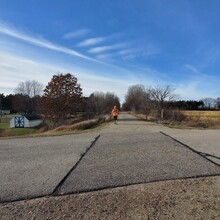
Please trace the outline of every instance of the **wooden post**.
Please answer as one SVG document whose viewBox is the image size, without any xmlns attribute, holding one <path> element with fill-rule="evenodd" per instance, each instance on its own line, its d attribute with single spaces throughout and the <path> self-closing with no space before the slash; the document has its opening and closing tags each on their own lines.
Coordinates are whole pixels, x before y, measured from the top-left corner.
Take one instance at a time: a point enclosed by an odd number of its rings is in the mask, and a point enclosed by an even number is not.
<svg viewBox="0 0 220 220">
<path fill-rule="evenodd" d="M 163 122 L 164 114 L 164 109 L 161 109 L 161 119 Z"/>
<path fill-rule="evenodd" d="M 2 113 L 2 98 L 0 96 L 0 121 L 1 123 Z"/>
</svg>

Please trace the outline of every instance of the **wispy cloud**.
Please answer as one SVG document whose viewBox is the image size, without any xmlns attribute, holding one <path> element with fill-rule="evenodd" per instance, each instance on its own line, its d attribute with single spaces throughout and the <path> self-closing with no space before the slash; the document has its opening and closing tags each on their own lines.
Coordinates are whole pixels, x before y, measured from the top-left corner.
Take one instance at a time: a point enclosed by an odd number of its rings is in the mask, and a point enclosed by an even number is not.
<svg viewBox="0 0 220 220">
<path fill-rule="evenodd" d="M 93 58 L 90 57 L 71 49 L 53 43 L 41 37 L 37 37 L 32 35 L 33 34 L 28 34 L 25 32 L 17 29 L 5 23 L 0 20 L 0 34 L 2 34 L 7 35 L 26 42 L 30 44 L 55 51 L 56 51 L 87 60 L 88 60 L 108 66 L 113 68 L 116 69 L 127 72 L 128 70 L 121 67 L 117 65 L 112 65 L 114 64 L 104 62 L 100 60 Z M 120 49 L 126 48 L 128 45 L 128 43 L 120 43 L 109 46 L 98 47 L 92 48 L 88 51 L 93 54 L 97 54 L 111 50 Z"/>
<path fill-rule="evenodd" d="M 209 73 L 205 73 L 201 71 L 197 68 L 191 65 L 187 64 L 185 64 L 185 67 L 189 69 L 195 73 L 195 74 L 191 75 L 193 74 L 190 75 L 191 79 L 196 79 L 196 81 L 204 82 L 205 86 L 215 84 L 215 82 L 219 82 L 220 80 L 219 74 L 215 75 L 213 75 Z"/>
<path fill-rule="evenodd" d="M 67 33 L 62 37 L 65 39 L 70 39 L 83 36 L 90 32 L 90 29 L 80 29 L 75 31 Z"/>
<path fill-rule="evenodd" d="M 89 49 L 88 52 L 91 53 L 99 53 L 104 52 L 108 50 L 114 49 L 114 46 L 100 46 L 102 47 L 97 47 Z"/>
<path fill-rule="evenodd" d="M 119 55 L 127 55 L 132 53 L 135 51 L 132 49 L 124 49 L 126 50 L 121 50 L 116 53 Z"/>
<path fill-rule="evenodd" d="M 93 54 L 100 53 L 111 50 L 118 49 L 128 46 L 127 45 L 126 43 L 118 43 L 118 44 L 107 46 L 103 46 L 92 48 L 87 51 L 90 53 L 95 53 Z"/>
<path fill-rule="evenodd" d="M 40 64 L 29 59 L 12 55 L 8 53 L 2 52 L 0 52 L 0 79 L 1 77 L 0 84 L 0 89 L 2 92 L 12 90 L 9 92 L 12 92 L 18 84 L 19 82 L 27 80 L 31 80 L 35 79 L 41 82 L 46 84 L 47 80 L 48 82 L 50 78 L 51 77 L 47 75 L 50 73 L 56 73 L 58 69 L 54 67 L 47 65 L 40 65 Z"/>
<path fill-rule="evenodd" d="M 206 97 L 211 97 L 215 98 L 219 97 L 220 88 L 219 90 L 218 87 L 218 82 L 216 81 L 211 80 L 207 78 L 203 79 L 198 77 L 199 78 L 188 79 L 187 81 L 183 82 L 176 83 L 175 89 L 176 88 L 175 92 L 181 96 L 181 99 L 190 100 L 199 100 Z M 207 81 L 208 79 L 209 83 L 207 85 Z"/>
<path fill-rule="evenodd" d="M 198 69 L 191 65 L 187 64 L 185 64 L 186 69 L 187 68 L 195 73 L 200 73 L 200 71 Z"/>
<path fill-rule="evenodd" d="M 95 56 L 98 59 L 104 59 L 111 58 L 112 61 L 114 57 L 115 58 L 120 59 L 125 61 L 129 60 L 133 60 L 139 58 L 144 58 L 146 59 L 154 57 L 156 54 L 160 53 L 160 50 L 158 48 L 151 46 L 141 48 L 139 47 L 134 47 L 136 46 L 129 47 L 128 43 L 126 44 L 118 44 L 110 46 L 106 46 L 93 48 L 87 52 L 99 54 Z M 111 53 L 108 52 L 111 50 L 115 50 L 114 51 L 111 51 Z M 115 49 L 120 49 L 118 50 Z"/>
<path fill-rule="evenodd" d="M 96 55 L 96 58 L 99 59 L 111 59 L 113 56 L 113 54 L 107 53 L 103 53 L 105 54 L 100 54 Z"/>
<path fill-rule="evenodd" d="M 52 50 L 68 54 L 74 56 L 82 58 L 88 60 L 96 62 L 101 62 L 97 60 L 82 54 L 74 50 L 58 45 L 55 44 L 45 39 L 41 38 L 34 37 L 22 32 L 17 30 L 14 28 L 4 24 L 5 23 L 0 22 L 0 33 L 22 40 L 34 45 Z"/>
<path fill-rule="evenodd" d="M 131 60 L 136 58 L 136 55 L 134 54 L 130 54 L 130 55 L 125 56 L 124 55 L 123 60 Z"/>
<path fill-rule="evenodd" d="M 180 94 L 183 99 L 200 99 L 208 96 L 213 97 L 218 97 L 220 93 L 220 90 L 218 85 L 220 80 L 218 76 L 211 75 L 213 74 L 204 73 L 198 68 L 194 66 L 189 64 L 185 64 L 184 67 L 191 71 L 189 75 L 185 77 L 184 81 L 177 83 L 177 92 Z"/>
<path fill-rule="evenodd" d="M 95 37 L 97 38 L 93 38 L 87 39 L 83 41 L 76 45 L 80 47 L 84 47 L 94 45 L 102 42 L 106 40 L 105 39 L 104 37 Z"/>
<path fill-rule="evenodd" d="M 155 46 L 151 45 L 141 47 L 139 46 L 135 46 L 133 45 L 132 47 L 127 49 L 123 49 L 119 51 L 118 51 L 116 55 L 121 57 L 124 60 L 129 60 L 139 58 L 151 58 L 155 56 L 160 53 L 160 49 Z"/>
<path fill-rule="evenodd" d="M 49 82 L 53 74 L 55 74 L 59 71 L 65 73 L 67 72 L 74 73 L 82 87 L 84 95 L 89 96 L 92 92 L 99 91 L 108 92 L 106 91 L 114 92 L 122 99 L 124 98 L 124 94 L 128 87 L 132 83 L 127 76 L 127 80 L 116 78 L 111 77 L 113 76 L 103 76 L 99 75 L 96 71 L 89 69 L 82 69 L 76 66 L 67 66 L 61 63 L 50 64 L 46 64 L 39 61 L 33 60 L 8 53 L 1 51 L 0 54 L 0 93 L 12 94 L 18 83 L 27 80 L 32 80 L 34 79 L 41 82 L 45 85 Z"/>
<path fill-rule="evenodd" d="M 49 82 L 50 78 L 59 71 L 64 73 L 69 72 L 75 73 L 83 89 L 84 95 L 88 95 L 95 91 L 114 92 L 123 100 L 128 87 L 128 86 L 139 83 L 146 85 L 157 85 L 159 81 L 163 85 L 170 84 L 172 80 L 168 78 L 161 76 L 161 73 L 149 67 L 142 68 L 133 67 L 135 68 L 130 68 L 132 76 L 126 71 L 126 78 L 120 77 L 104 76 L 98 75 L 95 70 L 87 69 L 80 69 L 77 67 L 72 66 L 68 67 L 61 63 L 47 64 L 27 58 L 20 57 L 0 51 L 0 92 L 7 94 L 12 93 L 14 89 L 20 81 L 30 80 L 35 79 L 41 82 L 45 85 Z M 196 74 L 189 78 L 171 85 L 176 89 L 176 93 L 181 95 L 181 98 L 186 99 L 198 99 L 209 96 L 211 97 L 215 97 L 219 96 L 220 92 L 218 85 L 220 79 L 208 76 L 204 77 Z M 117 70 L 117 74 L 124 72 L 121 70 Z"/>
</svg>

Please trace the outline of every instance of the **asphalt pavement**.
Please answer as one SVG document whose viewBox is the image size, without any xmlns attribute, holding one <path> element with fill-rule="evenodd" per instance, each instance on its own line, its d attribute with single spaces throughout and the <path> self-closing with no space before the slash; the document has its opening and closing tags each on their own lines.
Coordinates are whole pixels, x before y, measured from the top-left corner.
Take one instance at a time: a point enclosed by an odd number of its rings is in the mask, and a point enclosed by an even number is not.
<svg viewBox="0 0 220 220">
<path fill-rule="evenodd" d="M 77 163 L 81 156 L 91 144 L 94 140 L 96 134 L 92 133 L 93 134 L 85 133 L 87 134 L 82 134 L 62 136 L 28 138 L 6 139 L 0 139 L 0 202 L 12 201 L 43 196 L 51 194 L 55 188 L 64 177 L 72 168 Z"/>
<path fill-rule="evenodd" d="M 199 153 L 207 158 L 220 165 L 220 131 L 218 130 L 207 130 L 189 129 L 191 130 L 183 129 L 164 129 L 163 127 L 164 133 L 175 139 L 192 148 Z"/>
<path fill-rule="evenodd" d="M 115 187 L 131 185 L 132 184 L 145 183 L 166 180 L 215 175 L 220 174 L 220 168 L 206 159 L 170 138 L 160 133 L 153 132 L 135 133 L 136 131 L 124 133 L 122 132 L 118 134 L 114 133 L 103 133 L 96 143 L 69 176 L 59 190 L 59 194 L 65 194 L 83 192 Z"/>
</svg>

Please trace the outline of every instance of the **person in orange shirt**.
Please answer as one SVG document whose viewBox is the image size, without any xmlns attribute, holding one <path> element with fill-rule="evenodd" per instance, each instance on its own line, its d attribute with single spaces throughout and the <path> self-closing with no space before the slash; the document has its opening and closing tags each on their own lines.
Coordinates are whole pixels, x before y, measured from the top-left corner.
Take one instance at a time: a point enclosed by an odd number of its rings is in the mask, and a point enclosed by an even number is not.
<svg viewBox="0 0 220 220">
<path fill-rule="evenodd" d="M 114 118 L 114 122 L 117 126 L 117 121 L 118 123 L 117 119 L 118 120 L 117 118 L 119 114 L 119 111 L 115 105 L 112 111 L 112 114 Z"/>
</svg>

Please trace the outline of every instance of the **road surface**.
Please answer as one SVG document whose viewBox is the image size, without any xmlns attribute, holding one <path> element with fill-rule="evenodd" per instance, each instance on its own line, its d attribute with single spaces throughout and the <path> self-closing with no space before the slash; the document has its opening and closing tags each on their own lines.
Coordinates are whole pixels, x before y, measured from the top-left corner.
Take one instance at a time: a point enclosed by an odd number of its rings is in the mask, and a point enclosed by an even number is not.
<svg viewBox="0 0 220 220">
<path fill-rule="evenodd" d="M 170 129 L 160 125 L 139 120 L 128 114 L 120 114 L 118 125 L 111 123 L 103 129 L 88 133 L 53 137 L 20 138 L 14 139 L 0 139 L 0 201 L 5 202 L 40 197 L 47 195 L 56 195 L 80 192 L 84 192 L 129 185 L 167 180 L 219 175 L 220 171 L 219 160 L 216 158 L 220 155 L 220 151 L 217 143 L 220 143 L 219 135 L 214 131 L 193 131 Z M 215 156 L 213 163 L 210 159 L 214 158 L 207 155 Z M 199 152 L 208 154 L 200 154 Z"/>
</svg>

